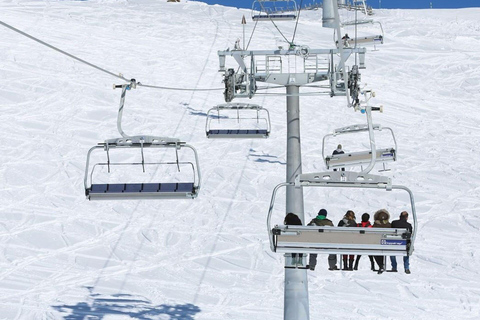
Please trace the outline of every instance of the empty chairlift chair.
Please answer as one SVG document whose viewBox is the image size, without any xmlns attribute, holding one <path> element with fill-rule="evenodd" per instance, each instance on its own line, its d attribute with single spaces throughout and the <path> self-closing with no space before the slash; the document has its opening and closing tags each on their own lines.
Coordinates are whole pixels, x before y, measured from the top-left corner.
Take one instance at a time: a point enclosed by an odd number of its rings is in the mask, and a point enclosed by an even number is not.
<svg viewBox="0 0 480 320">
<path fill-rule="evenodd" d="M 268 110 L 260 106 L 254 104 L 236 103 L 229 103 L 215 106 L 207 112 L 206 129 L 207 138 L 263 138 L 268 138 L 270 134 L 270 118 Z"/>
<path fill-rule="evenodd" d="M 417 221 L 413 193 L 407 187 L 392 184 L 389 178 L 380 176 L 350 172 L 319 172 L 321 173 L 304 174 L 298 175 L 294 183 L 284 183 L 277 185 L 273 192 L 267 219 L 267 226 L 271 250 L 278 253 L 299 253 L 373 255 L 393 255 L 406 256 L 412 254 L 417 228 Z M 407 192 L 410 198 L 410 203 L 413 221 L 413 234 L 405 229 L 387 228 L 326 227 L 310 226 L 272 225 L 272 214 L 278 189 L 290 185 L 294 185 L 297 187 L 357 188 L 368 188 L 383 189 L 387 191 L 398 190 L 403 190 Z"/>
<path fill-rule="evenodd" d="M 322 155 L 327 169 L 351 166 L 365 165 L 371 162 L 372 156 L 372 150 L 359 151 L 355 152 L 348 152 L 343 154 L 329 155 L 325 155 L 326 139 L 333 136 L 363 132 L 368 132 L 369 130 L 368 125 L 359 124 L 335 129 L 333 134 L 324 135 L 322 146 Z M 377 124 L 373 124 L 373 131 L 388 130 L 391 134 L 394 145 L 390 147 L 377 149 L 373 152 L 376 152 L 375 162 L 379 162 L 396 161 L 397 153 L 397 143 L 393 132 L 391 128 L 381 126 Z"/>
<path fill-rule="evenodd" d="M 298 17 L 298 9 L 295 0 L 257 0 L 253 2 L 252 9 L 252 20 L 257 21 L 271 21 L 294 20 Z"/>
<path fill-rule="evenodd" d="M 107 140 L 91 148 L 88 153 L 87 157 L 84 181 L 86 197 L 90 200 L 151 199 L 184 199 L 197 197 L 200 187 L 200 175 L 198 158 L 196 150 L 191 146 L 177 139 L 147 136 L 134 136 Z M 171 170 L 168 181 L 148 181 L 142 180 L 142 175 L 149 171 L 162 173 L 162 169 L 167 167 Z M 161 149 L 175 154 L 175 161 L 160 161 L 157 157 L 151 156 L 155 161 L 146 161 L 145 151 L 154 153 Z M 142 160 L 133 161 L 118 156 L 117 154 L 132 149 L 137 151 L 132 153 Z M 106 161 L 91 163 L 91 158 L 94 151 L 104 151 Z M 190 159 L 186 161 L 179 161 L 179 153 L 190 149 Z M 101 171 L 103 180 L 99 183 L 93 181 L 97 178 L 95 170 Z M 174 176 L 183 171 L 187 171 L 185 175 L 181 174 L 184 180 L 178 181 Z M 114 152 L 120 160 L 112 161 Z M 110 182 L 111 176 L 115 176 L 117 180 Z M 125 176 L 129 177 L 130 181 L 125 181 Z"/>
</svg>

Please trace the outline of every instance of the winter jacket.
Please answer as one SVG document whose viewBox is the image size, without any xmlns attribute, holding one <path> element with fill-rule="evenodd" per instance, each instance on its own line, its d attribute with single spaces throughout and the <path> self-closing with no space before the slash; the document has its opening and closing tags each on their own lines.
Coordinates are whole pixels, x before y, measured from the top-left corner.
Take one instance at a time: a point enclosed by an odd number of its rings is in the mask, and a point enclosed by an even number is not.
<svg viewBox="0 0 480 320">
<path fill-rule="evenodd" d="M 341 149 L 338 149 L 334 150 L 332 154 L 334 155 L 339 154 L 344 154 L 344 151 Z"/>
<path fill-rule="evenodd" d="M 373 227 L 382 228 L 390 228 L 391 226 L 390 221 L 389 223 L 390 216 L 389 212 L 385 209 L 379 209 L 374 215 L 374 222 Z"/>
<path fill-rule="evenodd" d="M 331 220 L 330 220 L 326 218 L 320 219 L 318 215 L 316 218 L 312 219 L 308 225 L 311 226 L 334 226 Z"/>
<path fill-rule="evenodd" d="M 290 213 L 285 217 L 284 224 L 287 225 L 302 225 L 302 223 L 300 219 L 296 214 Z"/>
<path fill-rule="evenodd" d="M 357 225 L 356 221 L 352 219 L 350 220 L 346 218 L 343 218 L 343 219 L 339 221 L 338 226 L 341 227 L 356 227 Z"/>
<path fill-rule="evenodd" d="M 362 222 L 357 224 L 357 227 L 370 228 L 372 228 L 373 227 L 369 221 L 365 222 Z"/>
<path fill-rule="evenodd" d="M 402 217 L 398 220 L 394 220 L 391 224 L 391 227 L 394 228 L 399 228 L 406 229 L 410 232 L 414 231 L 413 230 L 412 225 L 406 221 L 408 220 Z"/>
</svg>

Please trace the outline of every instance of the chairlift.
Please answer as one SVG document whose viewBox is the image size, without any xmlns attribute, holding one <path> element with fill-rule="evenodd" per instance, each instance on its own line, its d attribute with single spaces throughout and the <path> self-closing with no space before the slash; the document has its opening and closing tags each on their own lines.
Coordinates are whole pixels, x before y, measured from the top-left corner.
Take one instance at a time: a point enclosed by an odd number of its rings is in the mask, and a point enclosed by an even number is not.
<svg viewBox="0 0 480 320">
<path fill-rule="evenodd" d="M 294 0 L 254 0 L 252 7 L 252 21 L 282 21 L 295 20 L 298 15 L 298 8 Z"/>
<path fill-rule="evenodd" d="M 267 109 L 255 104 L 237 103 L 227 103 L 218 105 L 208 110 L 206 124 L 206 132 L 207 138 L 268 138 L 270 134 L 270 130 L 271 126 L 269 113 Z"/>
<path fill-rule="evenodd" d="M 324 136 L 322 144 L 322 158 L 324 159 L 327 169 L 339 167 L 344 167 L 347 165 L 358 165 L 369 164 L 366 169 L 361 168 L 363 174 L 369 173 L 373 168 L 376 162 L 396 161 L 397 147 L 395 136 L 392 129 L 388 127 L 383 127 L 377 124 L 373 124 L 371 113 L 373 111 L 378 111 L 383 112 L 383 106 L 377 107 L 373 107 L 369 105 L 369 100 L 376 95 L 372 90 L 365 90 L 361 92 L 365 99 L 364 106 L 360 105 L 356 108 L 366 115 L 367 124 L 360 124 L 344 127 L 337 129 L 331 134 Z M 328 137 L 346 134 L 358 133 L 360 132 L 368 132 L 369 138 L 370 150 L 365 151 L 345 153 L 328 156 L 325 155 L 325 142 Z M 394 146 L 392 147 L 377 149 L 375 141 L 375 131 L 380 131 L 384 129 L 390 132 Z M 386 171 L 385 166 L 384 167 L 384 171 Z"/>
<path fill-rule="evenodd" d="M 343 154 L 327 155 L 325 150 L 326 146 L 326 141 L 329 137 L 347 134 L 352 134 L 369 131 L 368 124 L 357 124 L 336 129 L 332 134 L 328 134 L 324 136 L 322 144 L 322 155 L 327 169 L 349 166 L 355 166 L 367 164 L 371 162 L 372 154 L 372 150 L 361 151 L 357 152 L 347 152 Z M 373 124 L 373 131 L 381 131 L 386 130 L 390 132 L 394 145 L 387 148 L 378 148 L 375 152 L 375 161 L 379 162 L 396 161 L 397 155 L 397 143 L 392 129 L 388 127 L 383 127 L 378 124 Z"/>
<path fill-rule="evenodd" d="M 391 255 L 410 256 L 413 252 L 417 228 L 417 220 L 413 193 L 406 187 L 398 185 L 392 185 L 390 178 L 381 176 L 351 172 L 338 172 L 323 172 L 297 175 L 295 182 L 278 184 L 274 189 L 267 218 L 267 227 L 271 251 L 279 253 L 307 253 L 369 255 Z M 397 190 L 403 190 L 408 192 L 413 220 L 413 231 L 411 234 L 407 229 L 395 228 L 368 228 L 346 227 L 332 227 L 277 225 L 272 225 L 272 215 L 276 199 L 277 190 L 285 186 L 306 187 L 349 188 L 357 188 L 380 189 L 388 191 Z"/>
<path fill-rule="evenodd" d="M 133 78 L 130 84 L 114 85 L 114 88 L 122 88 L 120 103 L 117 120 L 117 128 L 122 137 L 107 140 L 93 147 L 88 151 L 84 179 L 85 194 L 88 200 L 149 199 L 171 199 L 196 198 L 200 189 L 200 171 L 197 151 L 191 146 L 175 138 L 162 137 L 142 135 L 132 136 L 125 134 L 121 126 L 126 91 L 136 87 L 136 83 Z M 153 161 L 146 161 L 146 151 L 150 152 L 162 150 L 173 150 L 176 159 L 172 161 L 163 161 L 158 155 L 152 157 Z M 162 168 L 170 168 L 169 181 L 151 182 L 154 177 L 146 173 L 162 173 Z M 129 150 L 137 151 L 137 159 L 140 154 L 140 160 L 133 161 L 128 158 L 118 156 Z M 104 150 L 105 158 L 94 163 L 91 159 L 93 152 L 99 150 Z M 180 160 L 180 153 L 185 156 L 184 150 L 191 150 L 189 161 Z M 135 181 L 130 183 L 132 174 L 135 176 Z M 136 167 L 143 170 L 135 172 Z M 116 176 L 116 180 L 112 181 L 112 176 Z M 102 180 L 98 177 L 103 173 Z M 187 171 L 187 177 L 183 174 Z M 117 158 L 113 159 L 115 153 Z"/>
<path fill-rule="evenodd" d="M 197 151 L 191 146 L 177 139 L 148 136 L 133 136 L 126 138 L 117 138 L 108 140 L 93 147 L 88 152 L 84 179 L 85 195 L 89 200 L 152 199 L 169 199 L 196 198 L 200 188 L 200 175 Z M 187 170 L 191 171 L 190 176 L 186 181 L 175 181 L 174 177 L 167 181 L 155 182 L 145 181 L 142 175 L 149 167 L 154 167 L 153 172 L 168 167 L 175 171 Z M 109 177 L 116 169 L 122 174 L 129 171 L 131 176 L 135 176 L 135 182 L 119 181 L 103 181 L 99 183 L 94 182 L 95 172 L 101 168 L 106 168 Z M 146 149 L 171 149 L 175 154 L 175 161 L 147 161 L 145 155 Z M 124 149 L 135 149 L 139 151 L 141 161 L 112 161 L 113 153 Z M 101 161 L 91 164 L 91 154 L 97 150 L 103 150 L 105 154 L 105 161 Z M 193 161 L 179 161 L 179 153 L 185 149 L 190 149 L 193 153 Z M 142 168 L 136 172 L 135 168 Z"/>
<path fill-rule="evenodd" d="M 343 46 L 347 48 L 355 47 L 359 45 L 364 45 L 371 44 L 375 45 L 384 43 L 384 33 L 382 24 L 379 22 L 371 19 L 363 20 L 343 22 L 341 26 L 345 29 L 350 26 L 354 26 L 357 30 L 359 25 L 373 24 L 378 24 L 380 33 L 371 34 L 367 35 L 357 35 L 356 37 L 352 37 L 346 31 L 342 38 Z M 335 40 L 336 46 L 339 47 L 338 42 L 339 41 Z M 334 31 L 334 39 L 336 39 L 336 31 Z M 358 33 L 358 31 L 353 31 L 353 35 Z M 363 33 L 363 29 L 361 32 Z"/>
</svg>

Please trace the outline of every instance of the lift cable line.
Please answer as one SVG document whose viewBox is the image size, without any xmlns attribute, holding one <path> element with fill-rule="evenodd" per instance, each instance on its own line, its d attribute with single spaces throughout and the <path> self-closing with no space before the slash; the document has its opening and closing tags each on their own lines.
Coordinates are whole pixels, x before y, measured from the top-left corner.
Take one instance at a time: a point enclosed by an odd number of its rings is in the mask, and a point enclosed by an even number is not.
<svg viewBox="0 0 480 320">
<path fill-rule="evenodd" d="M 123 80 L 129 83 L 131 80 L 124 77 L 121 73 L 117 74 L 100 67 L 82 59 L 75 56 L 67 52 L 47 43 L 20 30 L 0 20 L 0 24 L 24 36 L 45 46 L 78 61 L 98 70 L 115 77 Z M 149 85 L 138 82 L 136 84 L 139 86 L 150 88 L 166 90 L 183 91 L 212 91 L 223 90 L 223 88 L 181 88 L 161 86 Z"/>
<path fill-rule="evenodd" d="M 267 14 L 268 19 L 269 19 L 278 31 L 280 34 L 285 40 L 290 45 L 294 44 L 293 43 L 289 41 L 286 37 L 282 32 L 274 21 L 274 20 L 268 12 L 268 11 L 263 4 L 262 1 L 258 1 L 261 7 Z M 298 17 L 297 18 L 298 20 Z"/>
<path fill-rule="evenodd" d="M 297 29 L 300 16 L 300 12 L 301 14 L 303 0 L 301 0 L 300 3 L 300 7 L 297 17 L 294 31 L 291 43 L 294 44 L 294 42 L 296 34 Z"/>
</svg>

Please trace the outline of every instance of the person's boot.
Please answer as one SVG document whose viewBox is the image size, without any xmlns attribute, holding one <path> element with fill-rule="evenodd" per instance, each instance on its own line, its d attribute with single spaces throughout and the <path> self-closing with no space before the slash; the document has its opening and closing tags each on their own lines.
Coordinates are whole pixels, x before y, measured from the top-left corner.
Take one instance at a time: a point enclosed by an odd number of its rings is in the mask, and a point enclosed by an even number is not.
<svg viewBox="0 0 480 320">
<path fill-rule="evenodd" d="M 353 271 L 354 258 L 350 258 L 349 261 L 349 265 L 348 269 L 351 271 Z"/>
<path fill-rule="evenodd" d="M 347 257 L 343 257 L 343 265 L 342 270 L 348 270 L 348 262 Z"/>
</svg>

